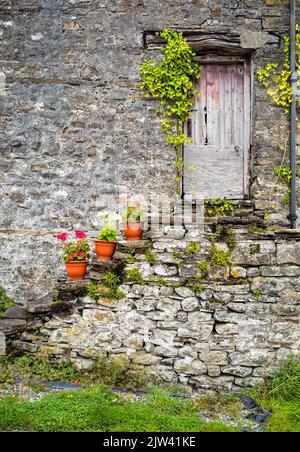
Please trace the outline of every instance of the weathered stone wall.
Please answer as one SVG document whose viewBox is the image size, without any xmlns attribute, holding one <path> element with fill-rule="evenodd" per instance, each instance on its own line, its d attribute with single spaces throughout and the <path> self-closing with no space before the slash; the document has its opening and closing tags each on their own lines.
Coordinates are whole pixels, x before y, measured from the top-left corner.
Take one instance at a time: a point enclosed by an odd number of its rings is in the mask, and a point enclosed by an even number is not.
<svg viewBox="0 0 300 452">
<path fill-rule="evenodd" d="M 113 359 L 125 355 L 130 358 L 131 369 L 144 371 L 166 382 L 188 385 L 197 389 L 237 390 L 258 383 L 291 354 L 300 355 L 300 325 L 299 321 L 300 301 L 300 235 L 288 233 L 262 233 L 249 235 L 243 228 L 236 228 L 237 246 L 232 252 L 231 267 L 211 265 L 208 277 L 197 271 L 197 262 L 210 261 L 211 240 L 216 236 L 207 232 L 203 238 L 195 229 L 187 230 L 177 228 L 148 234 L 152 239 L 131 243 L 130 249 L 136 252 L 134 259 L 128 253 L 129 244 L 123 243 L 113 262 L 103 263 L 93 260 L 88 277 L 101 283 L 104 273 L 112 270 L 120 274 L 124 280 L 121 286 L 126 296 L 118 301 L 102 296 L 95 300 L 85 294 L 88 280 L 81 283 L 67 282 L 58 284 L 58 299 L 53 301 L 52 296 L 29 302 L 26 308 L 10 308 L 0 323 L 0 327 L 6 331 L 9 345 L 18 351 L 45 354 L 56 360 L 71 358 L 80 368 L 89 368 L 101 352 Z M 127 270 L 139 269 L 144 281 L 138 284 L 126 281 Z M 186 252 L 191 240 L 199 242 L 200 250 L 191 256 Z M 146 261 L 145 252 L 151 245 L 157 261 L 151 264 Z M 217 239 L 216 245 L 219 250 L 228 252 L 227 244 Z"/>
<path fill-rule="evenodd" d="M 196 30 L 239 36 L 241 47 L 252 49 L 254 71 L 264 63 L 280 59 L 283 55 L 280 49 L 281 37 L 288 32 L 288 0 L 220 1 L 100 0 L 87 1 L 79 0 L 7 0 L 0 2 L 1 80 L 0 192 L 1 198 L 0 233 L 1 240 L 0 281 L 20 300 L 25 300 L 27 296 L 46 293 L 53 284 L 60 264 L 58 247 L 52 238 L 52 232 L 76 227 L 89 228 L 95 213 L 105 206 L 105 195 L 115 196 L 120 185 L 134 186 L 137 190 L 174 192 L 173 153 L 164 144 L 160 131 L 154 103 L 144 98 L 138 87 L 139 79 L 139 66 L 145 57 L 157 57 L 160 50 L 144 48 L 143 33 L 148 30 L 160 30 L 168 26 L 189 32 Z M 254 201 L 254 210 L 261 216 L 272 205 L 270 221 L 286 224 L 286 214 L 280 202 L 286 189 L 282 184 L 273 191 L 274 169 L 281 161 L 282 152 L 278 147 L 285 139 L 288 124 L 284 114 L 275 106 L 253 78 L 253 144 L 251 154 L 251 196 Z"/>
<path fill-rule="evenodd" d="M 47 353 L 58 359 L 69 356 L 81 367 L 89 366 L 101 351 L 116 356 L 126 353 L 136 368 L 147 368 L 164 380 L 188 384 L 198 388 L 234 389 L 255 383 L 290 353 L 299 353 L 300 236 L 273 232 L 255 236 L 247 234 L 246 229 L 252 222 L 286 227 L 288 210 L 281 202 L 287 187 L 274 178 L 274 168 L 282 162 L 282 144 L 287 143 L 288 121 L 284 113 L 275 106 L 256 80 L 256 69 L 266 63 L 282 60 L 282 38 L 289 30 L 289 0 L 249 0 L 233 2 L 229 0 L 174 0 L 170 1 L 114 0 L 0 0 L 0 40 L 1 44 L 0 83 L 0 203 L 0 282 L 27 308 L 17 307 L 10 310 L 0 322 L 0 328 L 9 338 L 9 345 L 29 353 Z M 251 53 L 253 70 L 253 93 L 250 200 L 231 218 L 221 220 L 235 226 L 237 244 L 232 257 L 232 267 L 211 267 L 208 279 L 200 278 L 196 270 L 197 261 L 209 259 L 211 231 L 201 238 L 195 230 L 150 231 L 149 239 L 158 258 L 154 265 L 147 263 L 144 254 L 137 252 L 136 262 L 129 264 L 125 256 L 119 256 L 117 261 L 140 270 L 145 282 L 141 284 L 124 283 L 125 298 L 117 301 L 99 299 L 97 303 L 86 295 L 86 282 L 74 292 L 72 284 L 61 284 L 59 300 L 54 302 L 47 294 L 51 291 L 62 268 L 59 245 L 53 238 L 53 232 L 77 228 L 90 229 L 92 220 L 98 211 L 112 205 L 122 185 L 146 193 L 174 193 L 173 151 L 166 147 L 160 132 L 155 103 L 145 98 L 139 89 L 139 67 L 145 57 L 159 58 L 159 46 L 149 45 L 151 32 L 169 27 L 188 32 L 223 35 Z M 177 259 L 172 250 L 185 254 L 186 244 L 192 240 L 199 240 L 200 254 Z M 95 262 L 89 276 L 95 280 L 101 273 L 101 268 Z M 0 354 L 5 352 L 5 342 L 0 332 Z M 266 211 L 270 213 L 267 221 L 263 221 Z M 36 295 L 47 295 L 41 302 Z M 219 244 L 224 251 L 227 245 Z"/>
</svg>

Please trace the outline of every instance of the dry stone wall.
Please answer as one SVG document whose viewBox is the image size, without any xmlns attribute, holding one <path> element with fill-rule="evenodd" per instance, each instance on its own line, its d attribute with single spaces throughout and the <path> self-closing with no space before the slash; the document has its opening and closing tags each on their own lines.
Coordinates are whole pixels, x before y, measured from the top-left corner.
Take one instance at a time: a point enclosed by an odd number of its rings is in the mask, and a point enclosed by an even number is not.
<svg viewBox="0 0 300 452">
<path fill-rule="evenodd" d="M 112 262 L 102 263 L 94 259 L 89 270 L 88 278 L 103 285 L 103 275 L 108 271 L 113 271 L 122 278 L 121 288 L 125 296 L 118 300 L 103 296 L 93 299 L 87 293 L 88 279 L 82 282 L 62 282 L 57 285 L 58 294 L 28 301 L 26 307 L 10 308 L 0 322 L 0 328 L 6 332 L 8 349 L 20 352 L 44 354 L 55 360 L 71 359 L 79 368 L 90 368 L 101 353 L 113 359 L 125 356 L 129 358 L 131 369 L 146 372 L 149 377 L 173 384 L 181 384 L 197 390 L 238 390 L 258 383 L 290 355 L 299 355 L 300 337 L 299 313 L 300 309 L 300 234 L 287 233 L 259 233 L 249 235 L 243 228 L 236 228 L 237 247 L 233 250 L 229 266 L 211 265 L 207 277 L 197 270 L 199 262 L 210 261 L 211 240 L 215 237 L 212 232 L 197 236 L 197 230 L 180 228 L 148 233 L 148 239 L 141 242 L 121 243 L 120 250 Z M 128 281 L 129 269 L 138 270 L 143 279 L 137 283 Z M 199 243 L 199 249 L 193 256 L 186 253 L 191 241 Z M 156 262 L 148 263 L 145 254 L 150 246 Z M 227 245 L 220 240 L 214 244 L 221 250 L 228 250 Z"/>
</svg>

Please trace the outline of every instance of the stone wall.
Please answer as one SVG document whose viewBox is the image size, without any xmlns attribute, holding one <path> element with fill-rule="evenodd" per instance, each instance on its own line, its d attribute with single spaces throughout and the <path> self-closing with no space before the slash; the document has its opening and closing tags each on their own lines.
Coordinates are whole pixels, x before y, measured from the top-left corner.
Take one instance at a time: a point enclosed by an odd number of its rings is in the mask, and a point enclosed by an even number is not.
<svg viewBox="0 0 300 452">
<path fill-rule="evenodd" d="M 288 121 L 284 113 L 274 105 L 256 79 L 256 69 L 268 62 L 282 61 L 282 38 L 289 30 L 289 0 L 196 0 L 148 0 L 9 0 L 0 2 L 0 30 L 1 52 L 0 77 L 0 240 L 0 281 L 16 299 L 18 305 L 8 311 L 0 322 L 0 329 L 5 332 L 10 347 L 30 353 L 46 353 L 55 359 L 71 358 L 81 367 L 89 367 L 100 352 L 115 356 L 127 354 L 134 368 L 145 368 L 165 381 L 186 384 L 198 388 L 237 389 L 257 382 L 287 355 L 299 352 L 300 256 L 300 235 L 279 229 L 288 226 L 288 208 L 281 205 L 287 187 L 274 178 L 274 169 L 281 163 L 288 130 Z M 144 97 L 139 88 L 139 66 L 146 57 L 159 58 L 161 46 L 153 44 L 153 32 L 166 27 L 184 31 L 187 36 L 221 36 L 251 54 L 253 73 L 253 91 L 250 200 L 245 201 L 233 217 L 214 220 L 235 228 L 237 245 L 232 252 L 230 266 L 211 266 L 207 277 L 197 271 L 197 262 L 209 261 L 214 228 L 208 221 L 204 237 L 194 228 L 150 231 L 144 242 L 137 245 L 135 262 L 125 253 L 118 254 L 114 262 L 123 279 L 122 288 L 126 296 L 119 300 L 100 298 L 94 301 L 86 293 L 87 280 L 83 284 L 59 283 L 59 300 L 53 299 L 52 290 L 63 267 L 59 246 L 52 234 L 58 231 L 82 228 L 88 231 L 96 213 L 113 205 L 121 187 L 133 187 L 141 193 L 175 193 L 174 152 L 166 146 L 160 132 L 155 103 Z M 126 280 L 126 269 L 139 268 L 144 283 L 135 284 Z M 94 260 L 88 276 L 97 281 L 106 269 Z M 247 228 L 251 225 L 269 225 L 269 232 L 249 235 Z M 155 264 L 147 263 L 145 256 L 145 246 L 152 246 L 157 258 Z M 192 240 L 199 242 L 201 251 L 189 256 L 185 247 Z M 217 250 L 228 253 L 228 244 L 217 242 Z M 4 336 L 0 332 L 0 354 L 5 352 Z"/>
<path fill-rule="evenodd" d="M 130 360 L 131 369 L 146 371 L 148 375 L 173 384 L 183 384 L 196 389 L 235 390 L 257 384 L 291 354 L 299 355 L 300 337 L 299 313 L 300 309 L 300 234 L 291 232 L 250 234 L 243 228 L 235 227 L 237 243 L 231 253 L 229 266 L 214 265 L 211 261 L 212 241 L 220 252 L 230 252 L 225 240 L 217 237 L 212 226 L 202 237 L 196 229 L 173 228 L 163 231 L 152 231 L 142 242 L 122 243 L 113 261 L 104 264 L 94 259 L 89 270 L 89 278 L 103 285 L 103 275 L 110 270 L 121 276 L 124 297 L 118 300 L 101 296 L 95 300 L 86 294 L 88 280 L 81 282 L 61 282 L 57 287 L 59 294 L 29 301 L 26 308 L 10 308 L 0 322 L 0 329 L 6 331 L 8 346 L 19 352 L 47 354 L 53 360 L 71 359 L 81 368 L 89 368 L 100 354 L 113 358 L 126 355 Z M 138 269 L 143 279 L 138 284 L 128 280 L 128 269 Z M 210 262 L 209 275 L 199 272 L 199 262 Z M 151 247 L 155 262 L 147 263 L 147 250 Z M 200 249 L 194 246 L 195 255 L 188 252 L 191 242 L 199 244 Z"/>
<path fill-rule="evenodd" d="M 282 59 L 281 37 L 288 32 L 289 13 L 287 0 L 252 0 L 233 2 L 229 0 L 175 0 L 162 2 L 158 0 L 46 0 L 0 1 L 1 80 L 0 106 L 1 110 L 0 163 L 0 235 L 1 239 L 0 280 L 20 302 L 29 296 L 46 294 L 54 283 L 60 263 L 58 247 L 52 237 L 52 232 L 77 227 L 88 229 L 96 212 L 105 207 L 105 196 L 116 196 L 120 186 L 133 186 L 139 191 L 173 193 L 175 186 L 172 164 L 174 157 L 172 150 L 165 146 L 160 132 L 155 103 L 144 98 L 139 88 L 139 67 L 145 57 L 159 57 L 159 49 L 145 46 L 145 32 L 171 27 L 188 32 L 217 33 L 239 41 L 241 48 L 252 51 L 253 71 L 266 62 L 276 61 Z M 272 206 L 270 221 L 281 225 L 286 224 L 287 209 L 282 207 L 281 200 L 286 189 L 280 182 L 274 191 L 274 167 L 280 163 L 282 156 L 280 145 L 285 140 L 288 123 L 284 114 L 274 104 L 253 78 L 253 132 L 251 156 L 251 195 L 254 211 L 261 216 Z"/>
</svg>

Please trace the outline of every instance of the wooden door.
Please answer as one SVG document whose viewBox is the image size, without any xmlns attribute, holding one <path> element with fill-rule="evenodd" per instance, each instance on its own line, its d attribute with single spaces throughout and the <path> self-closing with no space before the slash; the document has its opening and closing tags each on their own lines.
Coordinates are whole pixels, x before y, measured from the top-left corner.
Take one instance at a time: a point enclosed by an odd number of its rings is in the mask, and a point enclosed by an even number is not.
<svg viewBox="0 0 300 452">
<path fill-rule="evenodd" d="M 192 140 L 194 144 L 185 146 L 184 153 L 184 171 L 183 190 L 185 194 L 192 195 L 203 198 L 216 198 L 241 199 L 248 193 L 249 177 L 248 167 L 250 140 L 250 75 L 249 64 L 245 61 L 238 62 L 202 64 L 201 77 L 198 81 L 196 87 L 200 94 L 196 99 L 196 103 L 191 118 L 186 125 L 186 133 Z"/>
</svg>

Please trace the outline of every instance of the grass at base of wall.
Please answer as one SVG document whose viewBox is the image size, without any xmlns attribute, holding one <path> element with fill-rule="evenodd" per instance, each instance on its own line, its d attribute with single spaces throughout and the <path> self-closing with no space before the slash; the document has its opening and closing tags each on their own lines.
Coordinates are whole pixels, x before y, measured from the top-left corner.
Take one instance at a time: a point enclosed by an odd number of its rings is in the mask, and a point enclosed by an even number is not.
<svg viewBox="0 0 300 452">
<path fill-rule="evenodd" d="M 142 368 L 132 367 L 128 358 L 124 356 L 116 357 L 108 357 L 101 353 L 95 360 L 93 367 L 88 370 L 78 370 L 75 366 L 73 362 L 67 360 L 59 363 L 50 362 L 47 357 L 26 355 L 18 356 L 0 357 L 0 388 L 11 384 L 18 378 L 29 380 L 28 384 L 35 388 L 40 386 L 46 381 L 62 381 L 72 383 L 76 382 L 85 385 L 96 384 L 100 384 L 130 389 L 137 389 L 144 388 L 150 384 L 153 386 L 153 380 L 148 373 L 146 368 Z"/>
<path fill-rule="evenodd" d="M 267 432 L 300 432 L 300 359 L 292 356 L 278 371 L 269 378 L 265 379 L 264 383 L 254 390 L 251 395 L 253 396 L 259 405 L 265 409 L 270 411 L 272 415 L 266 423 L 265 428 Z"/>
<path fill-rule="evenodd" d="M 160 390 L 156 391 L 144 401 L 129 401 L 105 388 L 100 386 L 77 392 L 67 392 L 51 394 L 36 402 L 29 402 L 13 397 L 5 397 L 0 400 L 0 430 L 4 431 L 81 432 L 185 432 L 222 432 L 239 431 L 220 422 L 211 422 L 207 423 L 200 420 L 196 409 L 190 400 L 174 399 L 168 394 Z"/>
<path fill-rule="evenodd" d="M 300 432 L 300 402 L 288 403 L 290 402 L 284 402 L 284 403 L 273 400 L 268 403 L 267 407 L 272 413 L 272 415 L 266 423 L 265 428 L 265 432 Z"/>
<path fill-rule="evenodd" d="M 120 361 L 101 356 L 90 373 L 77 371 L 71 362 L 54 364 L 40 357 L 21 356 L 23 357 L 0 358 L 0 382 L 5 385 L 13 383 L 15 377 L 29 378 L 35 385 L 42 380 L 62 380 L 71 382 L 79 381 L 90 387 L 79 392 L 68 392 L 48 395 L 38 402 L 33 403 L 13 397 L 0 397 L 0 430 L 67 431 L 110 431 L 231 431 L 229 427 L 219 422 L 206 423 L 199 420 L 198 411 L 212 411 L 218 414 L 226 413 L 233 417 L 237 416 L 239 401 L 233 394 L 224 398 L 219 396 L 214 399 L 202 398 L 192 400 L 174 399 L 165 391 L 155 389 L 145 402 L 129 402 L 98 383 L 127 387 L 144 387 L 146 374 L 129 375 L 132 370 L 126 360 Z M 300 432 L 300 359 L 291 357 L 281 369 L 254 390 L 246 391 L 265 410 L 271 411 L 272 415 L 265 424 L 265 430 L 269 432 Z M 107 407 L 107 412 L 102 410 L 103 405 Z M 94 382 L 98 385 L 91 386 Z"/>
<path fill-rule="evenodd" d="M 16 378 L 30 379 L 38 381 L 45 380 L 50 381 L 61 380 L 67 382 L 71 382 L 79 380 L 81 375 L 80 371 L 76 369 L 73 363 L 69 361 L 65 361 L 61 363 L 51 363 L 46 357 L 38 356 L 23 355 L 21 356 L 8 356 L 0 357 L 0 384 L 12 384 Z"/>
</svg>

